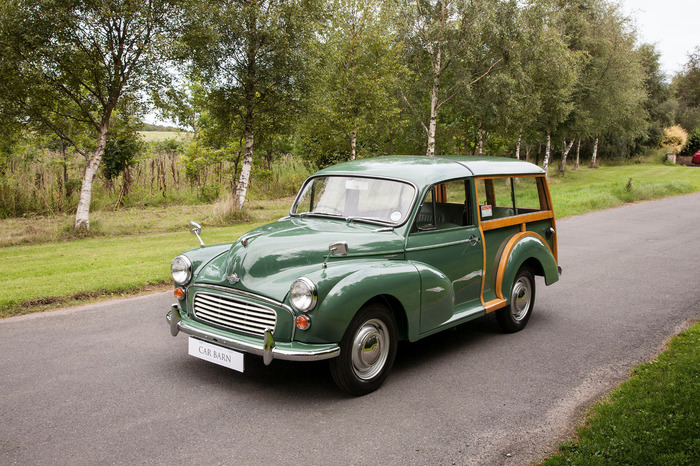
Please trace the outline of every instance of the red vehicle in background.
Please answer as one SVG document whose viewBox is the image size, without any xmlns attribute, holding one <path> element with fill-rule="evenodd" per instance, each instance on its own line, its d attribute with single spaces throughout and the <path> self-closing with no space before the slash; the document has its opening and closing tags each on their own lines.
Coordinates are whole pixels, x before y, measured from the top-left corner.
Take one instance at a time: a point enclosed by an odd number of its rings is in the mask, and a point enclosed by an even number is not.
<svg viewBox="0 0 700 466">
<path fill-rule="evenodd" d="M 700 164 L 700 150 L 693 155 L 691 162 L 694 164 Z"/>
</svg>

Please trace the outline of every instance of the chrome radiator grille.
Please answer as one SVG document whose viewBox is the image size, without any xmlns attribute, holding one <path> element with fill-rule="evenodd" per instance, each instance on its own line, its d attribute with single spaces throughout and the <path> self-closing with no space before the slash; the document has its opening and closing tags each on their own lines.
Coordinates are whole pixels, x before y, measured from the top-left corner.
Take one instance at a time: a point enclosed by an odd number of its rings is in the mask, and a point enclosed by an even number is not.
<svg viewBox="0 0 700 466">
<path fill-rule="evenodd" d="M 265 329 L 269 329 L 274 332 L 276 324 L 276 314 L 271 308 L 243 300 L 237 297 L 201 292 L 197 292 L 194 297 L 194 316 L 200 320 L 231 329 L 259 336 L 263 336 Z"/>
</svg>

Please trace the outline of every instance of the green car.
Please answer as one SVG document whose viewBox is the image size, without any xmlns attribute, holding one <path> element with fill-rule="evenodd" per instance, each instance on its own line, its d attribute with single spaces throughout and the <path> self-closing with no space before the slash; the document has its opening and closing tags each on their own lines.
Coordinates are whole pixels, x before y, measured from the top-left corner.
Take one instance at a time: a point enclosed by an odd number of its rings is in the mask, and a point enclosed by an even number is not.
<svg viewBox="0 0 700 466">
<path fill-rule="evenodd" d="M 399 340 L 413 341 L 493 312 L 505 333 L 523 330 L 531 316 L 535 300 L 535 275 L 541 275 L 548 286 L 559 279 L 554 211 L 544 171 L 534 164 L 507 158 L 390 156 L 347 162 L 318 171 L 305 182 L 286 217 L 246 233 L 234 243 L 198 247 L 176 257 L 171 264 L 178 301 L 166 315 L 173 337 L 181 331 L 189 335 L 189 354 L 243 372 L 245 353 L 262 356 L 265 365 L 276 359 L 299 361 L 329 359 L 332 377 L 340 388 L 354 395 L 364 395 L 379 388 L 392 368 Z M 202 228 L 192 222 L 198 238 Z"/>
</svg>

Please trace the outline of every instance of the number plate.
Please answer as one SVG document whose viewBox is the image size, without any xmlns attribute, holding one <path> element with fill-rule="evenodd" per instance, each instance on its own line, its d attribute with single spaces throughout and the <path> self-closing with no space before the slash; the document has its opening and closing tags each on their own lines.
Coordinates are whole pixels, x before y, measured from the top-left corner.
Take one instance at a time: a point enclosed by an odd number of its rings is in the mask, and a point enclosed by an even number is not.
<svg viewBox="0 0 700 466">
<path fill-rule="evenodd" d="M 191 337 L 189 337 L 189 355 L 241 372 L 244 372 L 244 354 L 236 351 L 222 347 Z"/>
</svg>

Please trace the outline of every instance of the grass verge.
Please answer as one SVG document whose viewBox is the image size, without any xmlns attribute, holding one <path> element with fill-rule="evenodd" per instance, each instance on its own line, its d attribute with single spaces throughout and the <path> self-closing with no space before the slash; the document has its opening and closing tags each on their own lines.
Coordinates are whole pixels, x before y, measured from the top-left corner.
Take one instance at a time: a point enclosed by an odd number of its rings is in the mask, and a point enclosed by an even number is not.
<svg viewBox="0 0 700 466">
<path fill-rule="evenodd" d="M 587 416 L 585 425 L 578 430 L 576 440 L 565 443 L 559 447 L 559 453 L 543 462 L 544 466 L 567 465 L 626 464 L 673 465 L 700 465 L 700 350 L 700 322 L 688 329 L 669 341 L 668 348 L 655 359 L 634 369 L 630 378 L 617 389 L 605 400 L 594 406 Z"/>
<path fill-rule="evenodd" d="M 29 313 L 38 310 L 99 298 L 141 291 L 146 287 L 156 287 L 170 282 L 169 266 L 172 258 L 181 252 L 199 246 L 196 238 L 186 231 L 179 232 L 132 236 L 90 238 L 76 241 L 29 245 L 0 248 L 0 263 L 9 264 L 4 273 L 4 285 L 0 290 L 0 318 Z M 207 245 L 234 241 L 247 231 L 265 222 L 218 228 L 206 228 L 202 236 Z"/>
</svg>

